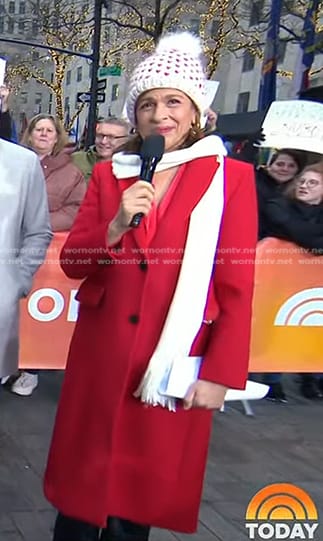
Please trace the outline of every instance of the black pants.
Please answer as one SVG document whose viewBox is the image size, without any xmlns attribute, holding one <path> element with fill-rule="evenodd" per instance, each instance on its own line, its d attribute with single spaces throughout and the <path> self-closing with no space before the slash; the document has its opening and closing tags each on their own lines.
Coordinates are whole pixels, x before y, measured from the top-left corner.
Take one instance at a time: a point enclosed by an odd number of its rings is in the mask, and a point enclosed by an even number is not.
<svg viewBox="0 0 323 541">
<path fill-rule="evenodd" d="M 95 526 L 78 520 L 67 517 L 59 513 L 55 523 L 53 541 L 148 541 L 150 528 L 147 526 L 140 525 L 127 520 L 111 517 L 108 519 L 106 528 L 102 530 Z"/>
</svg>

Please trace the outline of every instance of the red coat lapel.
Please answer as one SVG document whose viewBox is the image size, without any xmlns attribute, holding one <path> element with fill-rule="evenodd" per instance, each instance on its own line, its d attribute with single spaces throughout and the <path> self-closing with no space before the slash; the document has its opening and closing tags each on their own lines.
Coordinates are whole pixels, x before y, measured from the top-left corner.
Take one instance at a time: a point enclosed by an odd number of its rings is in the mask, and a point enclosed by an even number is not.
<svg viewBox="0 0 323 541">
<path fill-rule="evenodd" d="M 187 163 L 179 183 L 161 221 L 157 226 L 156 234 L 152 240 L 151 244 L 157 241 L 163 229 L 163 224 L 168 221 L 168 216 L 175 225 L 174 220 L 178 220 L 185 221 L 189 216 L 208 188 L 217 169 L 218 164 L 216 155 L 197 159 Z M 147 248 L 147 237 L 145 232 L 143 223 L 141 223 L 138 228 L 134 229 L 131 233 L 138 247 L 143 248 Z M 120 187 L 120 192 L 122 192 L 133 184 L 138 179 L 136 178 L 117 180 Z"/>
</svg>

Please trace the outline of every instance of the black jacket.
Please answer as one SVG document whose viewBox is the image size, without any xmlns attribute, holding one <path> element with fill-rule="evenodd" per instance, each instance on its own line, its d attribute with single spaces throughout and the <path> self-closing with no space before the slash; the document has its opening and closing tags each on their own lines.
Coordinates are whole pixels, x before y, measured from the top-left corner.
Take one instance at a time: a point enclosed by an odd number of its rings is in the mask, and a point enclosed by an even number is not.
<svg viewBox="0 0 323 541">
<path fill-rule="evenodd" d="M 280 183 L 276 182 L 266 171 L 263 167 L 256 170 L 256 184 L 258 204 L 259 233 L 259 240 L 265 237 L 269 237 L 270 224 L 267 223 L 268 219 L 268 216 L 266 211 L 266 207 L 269 200 L 280 196 L 286 189 L 290 182 Z"/>
<path fill-rule="evenodd" d="M 279 196 L 273 199 L 268 200 L 265 209 L 265 216 L 268 229 L 267 236 L 271 236 L 292 242 L 310 251 L 316 255 L 323 255 L 323 205 L 311 205 L 295 200 L 290 199 L 284 196 Z"/>
<path fill-rule="evenodd" d="M 0 112 L 0 137 L 9 141 L 11 140 L 12 133 L 11 122 L 11 117 L 9 111 L 5 111 L 7 112 Z"/>
</svg>

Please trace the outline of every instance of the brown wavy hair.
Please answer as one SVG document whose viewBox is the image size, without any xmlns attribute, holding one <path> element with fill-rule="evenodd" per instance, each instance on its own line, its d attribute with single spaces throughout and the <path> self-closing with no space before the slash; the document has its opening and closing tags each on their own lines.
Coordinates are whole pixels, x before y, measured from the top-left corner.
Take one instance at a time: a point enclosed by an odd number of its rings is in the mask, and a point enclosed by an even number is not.
<svg viewBox="0 0 323 541">
<path fill-rule="evenodd" d="M 55 128 L 57 135 L 57 141 L 52 151 L 52 155 L 56 155 L 64 149 L 68 143 L 68 137 L 66 132 L 63 126 L 56 116 L 52 116 L 54 115 L 40 113 L 32 118 L 29 122 L 27 127 L 23 135 L 21 140 L 21 144 L 29 148 L 33 148 L 31 142 L 31 135 L 36 126 L 37 123 L 42 120 L 50 120 Z"/>
</svg>

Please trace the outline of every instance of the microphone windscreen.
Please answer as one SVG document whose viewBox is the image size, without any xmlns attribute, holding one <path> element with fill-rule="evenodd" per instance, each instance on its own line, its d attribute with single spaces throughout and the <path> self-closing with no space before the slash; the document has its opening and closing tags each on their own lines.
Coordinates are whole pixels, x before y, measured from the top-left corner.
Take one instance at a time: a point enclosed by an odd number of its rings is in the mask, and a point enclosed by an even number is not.
<svg viewBox="0 0 323 541">
<path fill-rule="evenodd" d="M 144 139 L 140 149 L 140 156 L 142 160 L 153 158 L 155 158 L 160 161 L 164 152 L 165 146 L 165 140 L 163 136 L 159 134 L 154 134 L 156 135 L 151 135 Z"/>
</svg>

